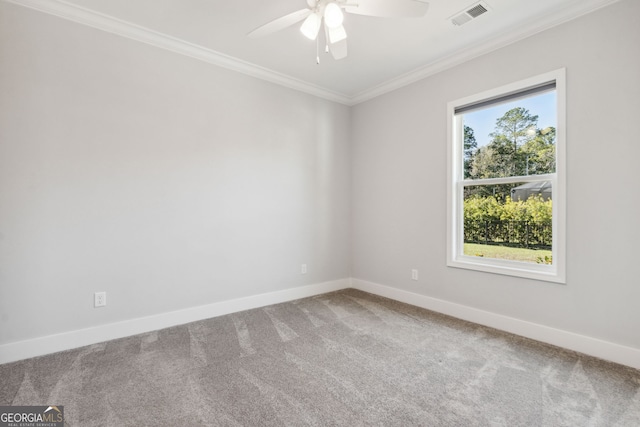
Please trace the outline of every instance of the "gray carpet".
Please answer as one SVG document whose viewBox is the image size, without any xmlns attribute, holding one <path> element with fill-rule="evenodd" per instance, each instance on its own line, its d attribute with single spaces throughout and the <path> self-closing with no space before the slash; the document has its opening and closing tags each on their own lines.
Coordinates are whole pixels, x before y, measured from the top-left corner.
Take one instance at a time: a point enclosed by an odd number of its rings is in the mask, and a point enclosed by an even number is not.
<svg viewBox="0 0 640 427">
<path fill-rule="evenodd" d="M 0 366 L 0 405 L 64 405 L 68 424 L 74 426 L 512 426 L 640 426 L 640 371 L 585 356 L 354 290 L 346 290 L 197 322 Z"/>
</svg>

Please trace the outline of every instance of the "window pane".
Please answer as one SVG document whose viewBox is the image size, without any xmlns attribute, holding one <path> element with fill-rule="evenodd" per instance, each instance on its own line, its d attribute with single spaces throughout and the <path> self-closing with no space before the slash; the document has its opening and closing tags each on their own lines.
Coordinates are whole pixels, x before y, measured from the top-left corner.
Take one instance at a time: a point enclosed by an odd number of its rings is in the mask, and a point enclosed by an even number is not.
<svg viewBox="0 0 640 427">
<path fill-rule="evenodd" d="M 461 114 L 464 128 L 464 150 L 463 167 L 465 179 L 477 179 L 555 173 L 556 116 L 556 90 L 498 105 L 492 105 L 482 109 Z"/>
<path fill-rule="evenodd" d="M 559 283 L 565 283 L 565 224 L 566 107 L 566 70 L 560 69 L 464 97 L 447 103 L 449 174 L 448 189 L 448 203 L 447 266 Z"/>
<path fill-rule="evenodd" d="M 493 185 L 470 185 L 464 187 L 463 219 L 464 255 L 471 256 L 511 260 L 531 263 L 552 264 L 552 185 L 550 181 L 539 181 L 541 182 L 516 183 Z"/>
</svg>

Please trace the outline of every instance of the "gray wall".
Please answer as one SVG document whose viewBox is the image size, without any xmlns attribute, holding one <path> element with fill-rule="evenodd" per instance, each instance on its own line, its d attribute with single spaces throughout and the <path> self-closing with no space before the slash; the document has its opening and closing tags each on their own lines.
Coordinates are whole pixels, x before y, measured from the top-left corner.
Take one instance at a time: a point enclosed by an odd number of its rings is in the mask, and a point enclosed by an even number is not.
<svg viewBox="0 0 640 427">
<path fill-rule="evenodd" d="M 637 23 L 640 1 L 628 0 L 616 4 L 475 59 L 409 86 L 354 107 L 352 111 L 352 276 L 364 280 L 640 349 L 640 308 L 640 282 L 638 270 L 638 249 L 640 241 L 640 197 L 632 188 L 637 182 L 640 151 L 637 123 L 640 116 L 640 27 Z M 446 267 L 446 102 L 562 67 L 567 68 L 567 225 L 568 242 L 567 285 L 562 285 Z M 420 281 L 410 280 L 410 268 L 419 268 Z"/>
<path fill-rule="evenodd" d="M 314 283 L 349 277 L 350 108 L 221 69 L 189 58 L 0 1 L 0 344 Z M 107 291 L 108 307 L 93 309 L 93 292 Z M 300 275 L 300 264 L 308 263 L 309 274 Z"/>
<path fill-rule="evenodd" d="M 638 52 L 640 2 L 626 0 L 350 109 L 132 41 L 0 1 L 0 344 L 350 276 L 640 349 L 640 291 L 636 269 L 640 211 L 638 195 L 633 192 L 640 153 L 636 125 L 640 112 L 640 60 Z M 567 67 L 568 100 L 568 283 L 561 285 L 456 269 L 446 267 L 446 102 L 561 67 Z M 93 291 L 108 291 L 108 308 L 92 308 Z M 420 281 L 409 280 L 412 267 L 420 270 Z M 309 275 L 300 276 L 300 263 L 309 264 Z"/>
</svg>

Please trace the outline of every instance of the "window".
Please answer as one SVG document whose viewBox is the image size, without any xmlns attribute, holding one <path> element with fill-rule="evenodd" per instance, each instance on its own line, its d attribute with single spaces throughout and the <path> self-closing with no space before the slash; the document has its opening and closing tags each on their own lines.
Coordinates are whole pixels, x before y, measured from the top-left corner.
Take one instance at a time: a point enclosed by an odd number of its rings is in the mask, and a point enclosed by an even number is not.
<svg viewBox="0 0 640 427">
<path fill-rule="evenodd" d="M 448 103 L 448 121 L 449 163 L 447 265 L 456 267 L 562 283 L 565 283 L 565 70 L 562 69 Z"/>
</svg>

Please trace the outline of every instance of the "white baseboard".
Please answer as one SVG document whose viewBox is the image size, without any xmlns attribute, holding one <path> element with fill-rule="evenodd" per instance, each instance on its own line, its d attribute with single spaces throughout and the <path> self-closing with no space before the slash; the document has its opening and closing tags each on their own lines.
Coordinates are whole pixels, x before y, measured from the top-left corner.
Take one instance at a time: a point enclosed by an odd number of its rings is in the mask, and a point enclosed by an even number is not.
<svg viewBox="0 0 640 427">
<path fill-rule="evenodd" d="M 359 279 L 342 279 L 333 281 L 293 288 L 251 296 L 140 318 L 6 344 L 0 345 L 0 364 L 25 359 L 152 331 L 241 311 L 289 301 L 352 287 L 367 292 L 472 322 L 501 330 L 635 368 L 640 370 L 640 349 L 633 348 L 570 332 L 549 327 L 435 298 L 430 297 Z"/>
<path fill-rule="evenodd" d="M 550 344 L 635 368 L 640 370 L 640 349 L 625 346 L 578 334 L 541 325 L 522 320 L 485 311 L 459 304 L 422 295 L 363 280 L 352 278 L 352 288 L 367 292 L 465 320 Z"/>
<path fill-rule="evenodd" d="M 0 345 L 0 364 L 67 350 L 110 340 L 148 332 L 241 311 L 294 300 L 343 289 L 350 287 L 350 278 L 298 287 L 230 300 L 134 319 L 32 339 Z"/>
</svg>

